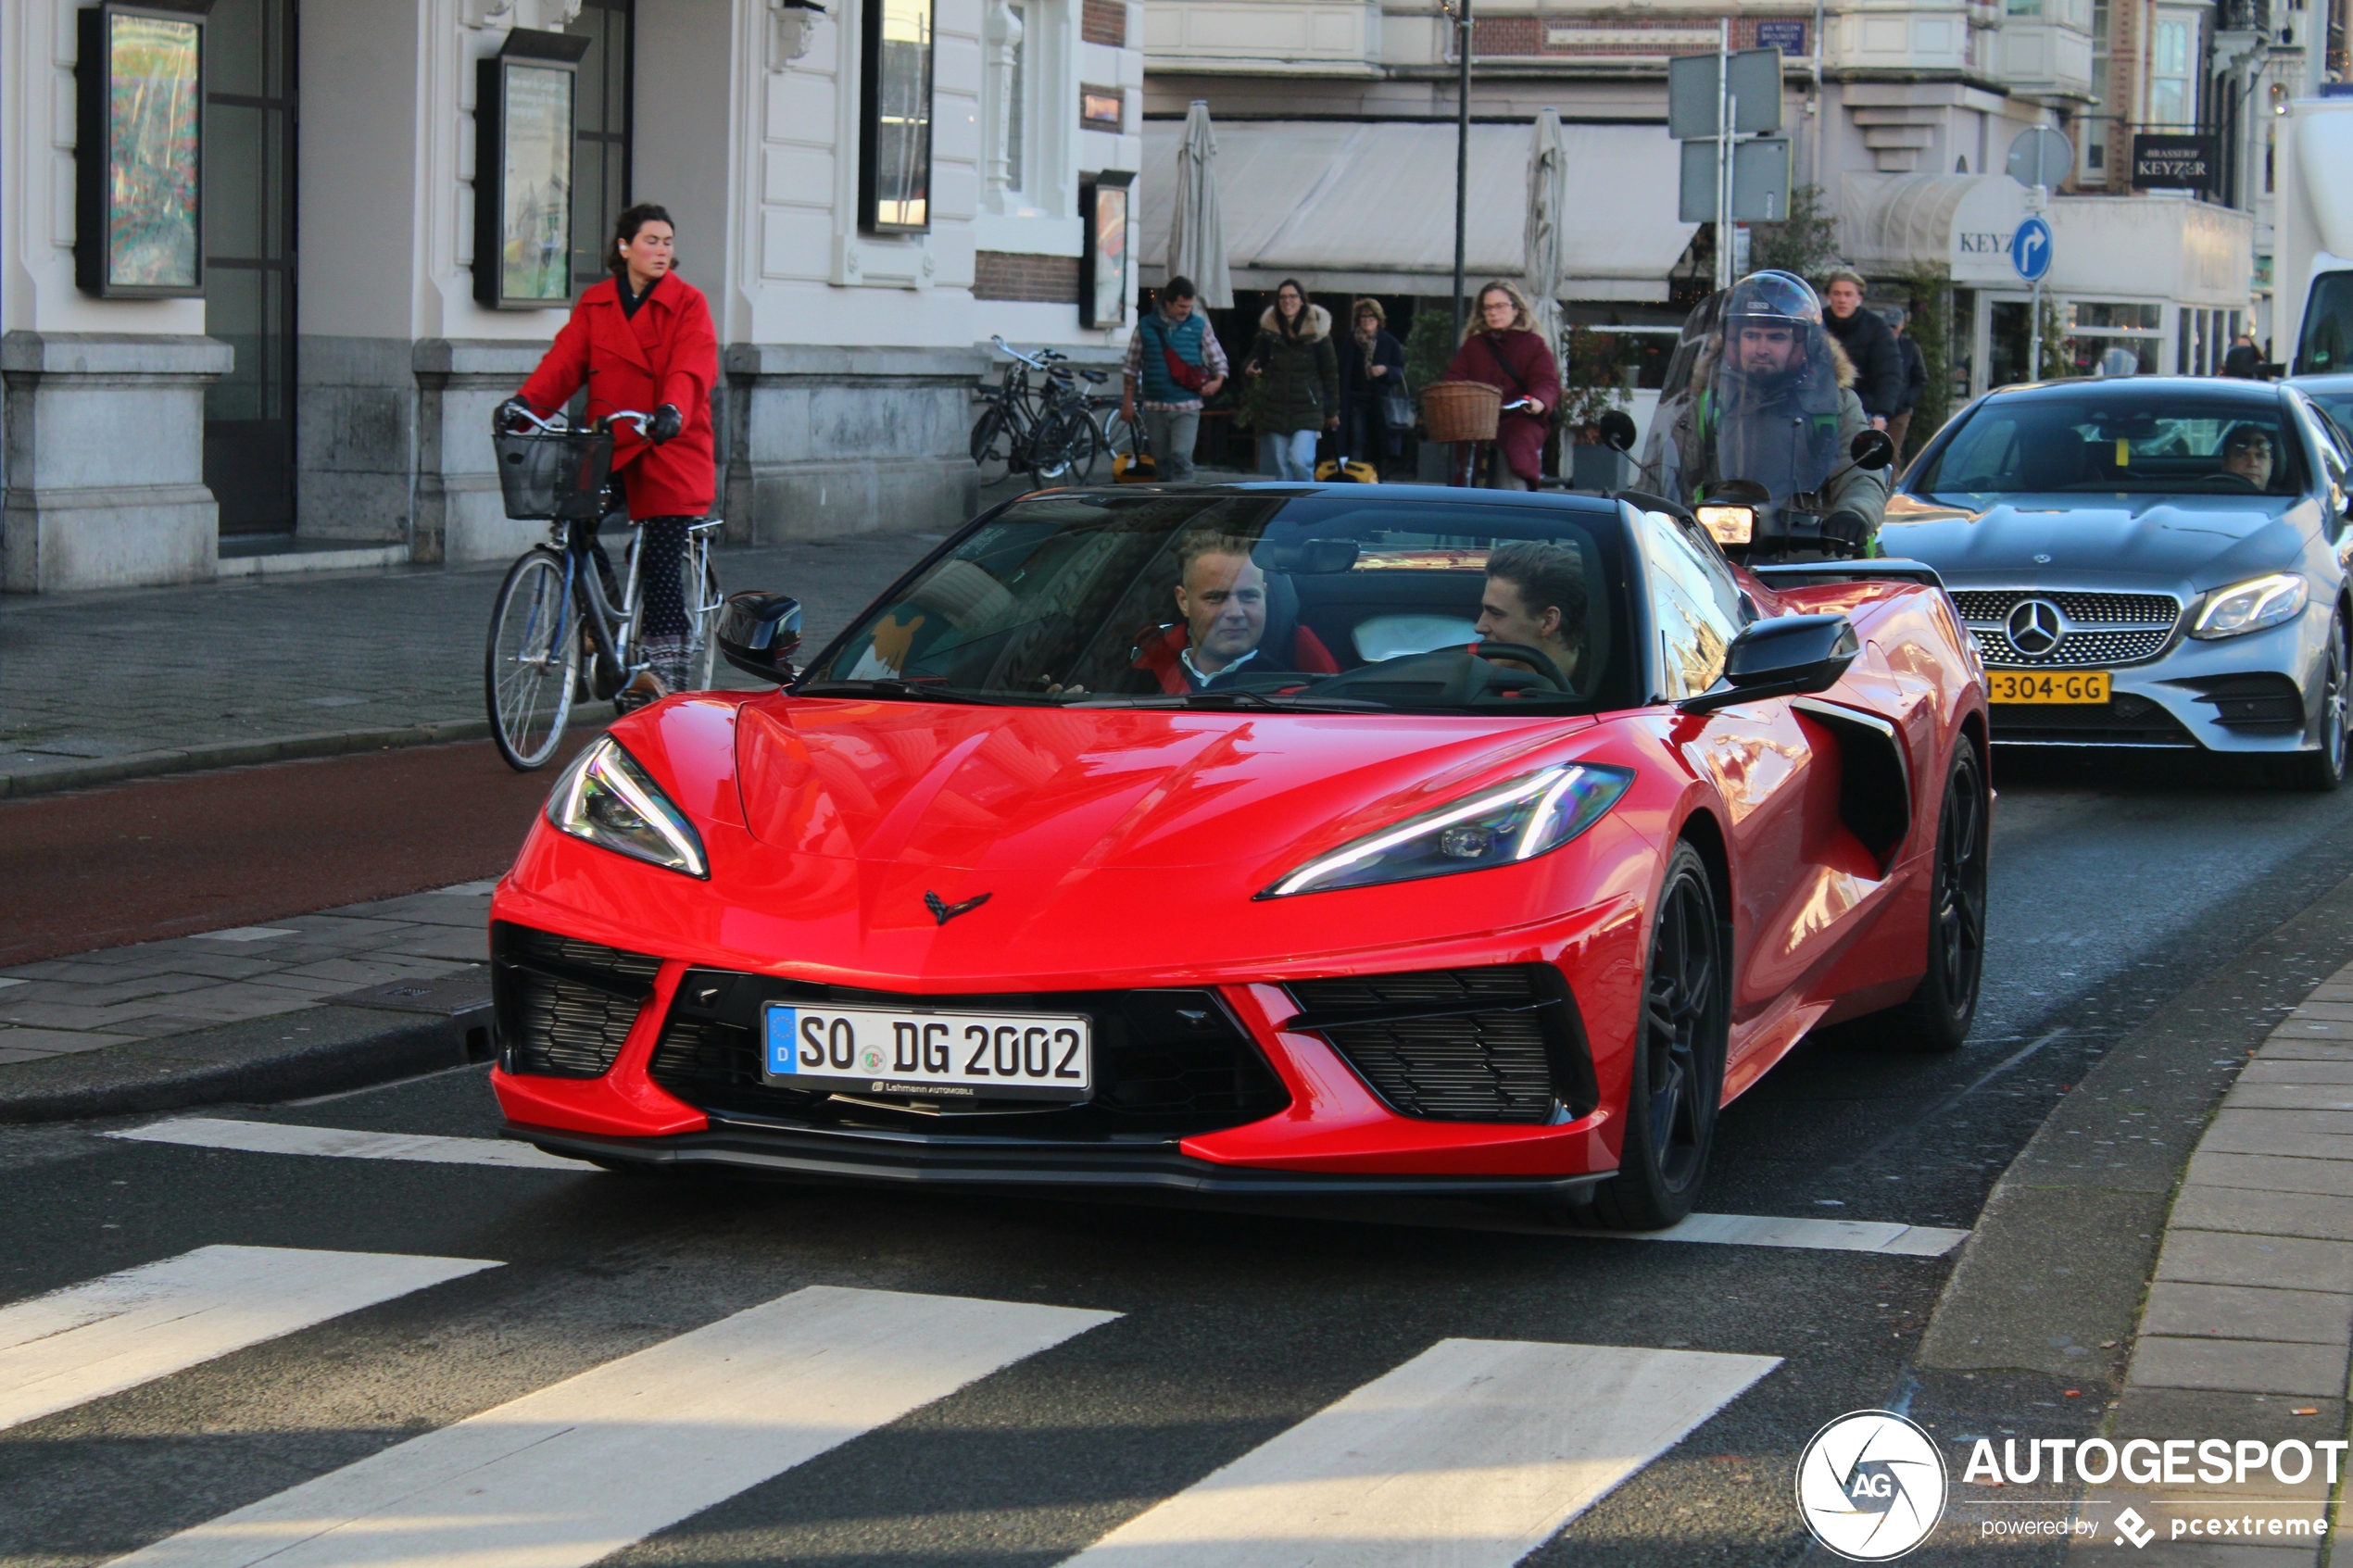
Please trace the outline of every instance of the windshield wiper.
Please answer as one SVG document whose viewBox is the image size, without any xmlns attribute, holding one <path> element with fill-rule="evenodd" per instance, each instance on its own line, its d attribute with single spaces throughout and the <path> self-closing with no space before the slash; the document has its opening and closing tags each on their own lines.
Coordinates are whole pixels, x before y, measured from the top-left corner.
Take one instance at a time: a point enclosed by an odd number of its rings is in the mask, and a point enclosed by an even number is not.
<svg viewBox="0 0 2353 1568">
<path fill-rule="evenodd" d="M 870 679 L 830 679 L 801 682 L 786 689 L 793 695 L 818 696 L 866 696 L 954 703 L 994 705 L 998 698 L 976 696 L 941 685 L 899 679 L 874 678 Z M 1008 696 L 1004 700 L 1016 701 L 1021 699 Z"/>
</svg>

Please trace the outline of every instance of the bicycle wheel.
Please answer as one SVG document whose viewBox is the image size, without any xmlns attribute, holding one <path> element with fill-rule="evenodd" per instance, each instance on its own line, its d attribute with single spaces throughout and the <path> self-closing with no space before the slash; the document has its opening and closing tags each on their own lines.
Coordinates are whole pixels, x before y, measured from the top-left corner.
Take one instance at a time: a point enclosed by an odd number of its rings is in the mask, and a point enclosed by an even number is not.
<svg viewBox="0 0 2353 1568">
<path fill-rule="evenodd" d="M 577 612 L 569 598 L 564 558 L 547 548 L 533 548 L 515 562 L 503 582 L 495 603 L 485 657 L 485 692 L 494 741 L 503 759 L 517 771 L 529 771 L 543 766 L 555 755 L 566 724 L 578 675 Z"/>
<path fill-rule="evenodd" d="M 971 433 L 970 453 L 980 473 L 980 482 L 984 486 L 1001 482 L 1010 470 L 1015 433 L 1010 429 L 1006 409 L 1002 405 L 992 403 L 984 408 Z"/>
<path fill-rule="evenodd" d="M 1026 463 L 1033 483 L 1041 487 L 1078 483 L 1071 477 L 1074 464 L 1083 460 L 1090 467 L 1096 451 L 1094 428 L 1082 413 L 1065 409 L 1050 412 L 1033 437 Z"/>
<path fill-rule="evenodd" d="M 1091 411 L 1076 408 L 1069 416 L 1073 425 L 1070 462 L 1063 483 L 1076 485 L 1094 483 L 1098 467 L 1105 464 L 1110 447 Z"/>
</svg>

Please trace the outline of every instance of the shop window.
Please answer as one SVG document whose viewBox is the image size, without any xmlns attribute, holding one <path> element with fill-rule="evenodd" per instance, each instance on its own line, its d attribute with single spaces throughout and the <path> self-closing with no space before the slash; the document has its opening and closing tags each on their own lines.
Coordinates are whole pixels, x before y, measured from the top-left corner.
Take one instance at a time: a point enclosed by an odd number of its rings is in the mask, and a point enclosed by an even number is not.
<svg viewBox="0 0 2353 1568">
<path fill-rule="evenodd" d="M 294 234 L 296 19 L 292 0 L 217 0 L 208 16 L 205 78 L 206 332 L 233 349 L 233 369 L 205 390 L 204 479 L 219 503 L 222 533 L 288 533 L 296 528 L 295 365 L 296 320 Z"/>
<path fill-rule="evenodd" d="M 933 12 L 931 0 L 865 0 L 861 79 L 861 226 L 875 233 L 924 232 L 930 229 L 929 189 L 932 153 Z"/>
</svg>

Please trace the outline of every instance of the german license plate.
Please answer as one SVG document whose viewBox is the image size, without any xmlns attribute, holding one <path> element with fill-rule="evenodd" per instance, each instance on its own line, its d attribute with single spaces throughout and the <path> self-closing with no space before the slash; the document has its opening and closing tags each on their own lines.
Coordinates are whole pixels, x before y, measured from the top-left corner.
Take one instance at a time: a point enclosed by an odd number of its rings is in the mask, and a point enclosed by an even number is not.
<svg viewBox="0 0 2353 1568">
<path fill-rule="evenodd" d="M 2049 704 L 2080 705 L 2106 704 L 2111 699 L 2110 672 L 2095 671 L 1988 671 L 1989 701 L 1999 704 Z"/>
<path fill-rule="evenodd" d="M 1081 1100 L 1091 1093 L 1091 1019 L 1083 1015 L 978 1012 L 859 1007 L 818 1007 L 770 1004 L 763 1014 L 762 1077 L 774 1085 L 950 1099 L 1005 1098 Z"/>
</svg>

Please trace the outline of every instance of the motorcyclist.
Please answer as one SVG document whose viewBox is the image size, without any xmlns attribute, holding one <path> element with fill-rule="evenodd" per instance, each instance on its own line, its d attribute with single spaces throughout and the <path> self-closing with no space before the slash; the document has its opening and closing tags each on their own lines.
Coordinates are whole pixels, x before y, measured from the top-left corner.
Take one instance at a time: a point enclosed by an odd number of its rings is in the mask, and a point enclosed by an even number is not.
<svg viewBox="0 0 2353 1568">
<path fill-rule="evenodd" d="M 1823 514 L 1823 533 L 1858 554 L 1869 553 L 1883 515 L 1888 493 L 1886 475 L 1850 464 L 1849 448 L 1856 434 L 1871 427 L 1854 387 L 1855 369 L 1823 325 L 1821 303 L 1805 281 L 1785 271 L 1764 270 L 1742 279 L 1720 299 L 1717 328 L 1692 367 L 1690 383 L 1644 480 L 1655 492 L 1696 504 L 1711 484 L 1743 479 L 1762 485 L 1776 507 L 1798 496 L 1801 508 Z"/>
</svg>

